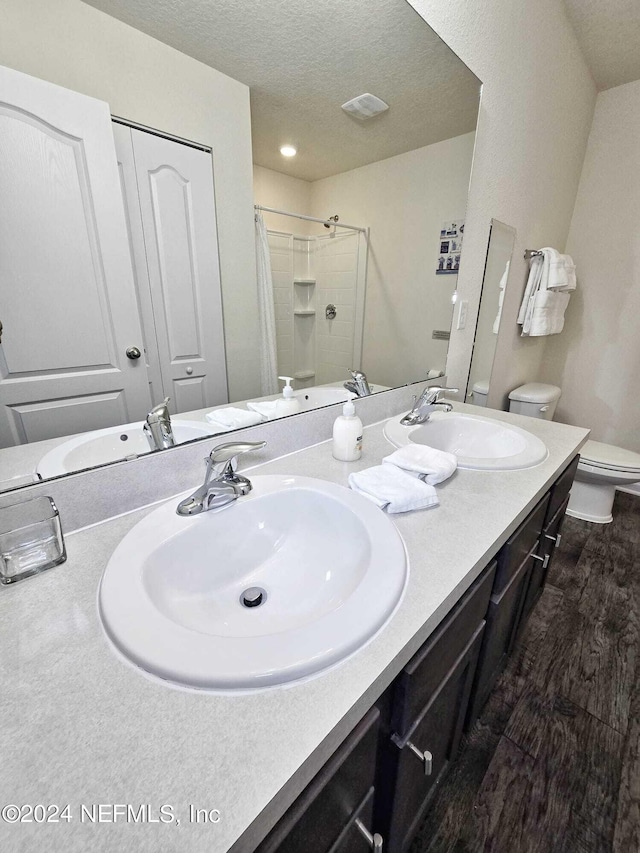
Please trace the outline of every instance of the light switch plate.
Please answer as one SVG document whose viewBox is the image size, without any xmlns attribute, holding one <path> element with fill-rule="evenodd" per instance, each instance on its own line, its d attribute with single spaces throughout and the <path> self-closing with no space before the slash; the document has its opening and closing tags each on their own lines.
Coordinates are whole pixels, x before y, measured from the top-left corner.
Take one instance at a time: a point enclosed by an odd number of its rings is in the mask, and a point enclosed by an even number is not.
<svg viewBox="0 0 640 853">
<path fill-rule="evenodd" d="M 465 328 L 466 324 L 468 308 L 468 300 L 463 300 L 459 302 L 459 304 L 456 330 L 461 330 Z"/>
</svg>

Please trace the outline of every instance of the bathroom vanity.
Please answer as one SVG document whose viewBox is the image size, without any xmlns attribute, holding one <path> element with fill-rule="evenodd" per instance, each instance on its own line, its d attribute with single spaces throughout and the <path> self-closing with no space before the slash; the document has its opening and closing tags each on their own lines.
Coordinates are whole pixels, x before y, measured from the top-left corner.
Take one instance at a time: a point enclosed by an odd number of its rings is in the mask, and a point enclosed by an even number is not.
<svg viewBox="0 0 640 853">
<path fill-rule="evenodd" d="M 69 805 L 70 820 L 51 823 L 0 824 L 2 849 L 97 850 L 166 850 L 258 853 L 335 852 L 375 850 L 381 834 L 385 850 L 403 852 L 454 756 L 463 730 L 474 722 L 543 587 L 562 519 L 578 451 L 589 435 L 585 429 L 483 409 L 483 416 L 528 430 L 545 443 L 549 456 L 535 467 L 509 471 L 460 470 L 438 488 L 440 507 L 393 517 L 408 552 L 409 578 L 403 599 L 387 625 L 353 656 L 311 679 L 262 692 L 207 693 L 174 689 L 154 681 L 113 653 L 101 629 L 96 610 L 96 591 L 105 565 L 121 538 L 153 508 L 138 509 L 66 536 L 68 561 L 62 566 L 0 592 L 0 634 L 6 716 L 0 737 L 3 770 L 0 797 L 3 803 Z M 374 465 L 392 451 L 379 422 L 365 428 L 363 458 L 354 464 L 335 461 L 327 441 L 243 471 L 319 478 L 345 486 L 350 472 Z M 126 819 L 113 805 L 146 806 L 146 820 Z M 104 821 L 91 820 L 95 804 L 102 804 Z M 258 439 L 263 431 L 258 427 L 236 434 Z M 454 403 L 454 412 L 472 414 L 478 409 Z M 132 462 L 140 472 L 152 460 Z M 164 454 L 175 459 L 186 447 Z"/>
</svg>

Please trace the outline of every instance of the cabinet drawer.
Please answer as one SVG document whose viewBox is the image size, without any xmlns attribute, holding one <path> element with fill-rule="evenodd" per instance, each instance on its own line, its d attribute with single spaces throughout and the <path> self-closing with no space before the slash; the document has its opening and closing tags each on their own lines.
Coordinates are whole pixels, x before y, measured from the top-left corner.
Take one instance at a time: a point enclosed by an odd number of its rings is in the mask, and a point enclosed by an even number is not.
<svg viewBox="0 0 640 853">
<path fill-rule="evenodd" d="M 549 501 L 548 493 L 540 502 L 522 524 L 507 541 L 498 554 L 496 576 L 493 594 L 502 592 L 534 548 L 543 528 L 545 518 Z"/>
<path fill-rule="evenodd" d="M 394 787 L 389 821 L 387 853 L 398 853 L 406 851 L 436 789 L 456 755 L 459 745 L 484 627 L 482 622 L 446 678 L 441 684 L 422 714 L 405 738 L 400 738 L 395 734 L 392 739 Z M 431 756 L 430 774 L 426 776 L 424 763 L 412 749 L 411 745 L 419 751 L 428 750 Z"/>
<path fill-rule="evenodd" d="M 478 578 L 433 634 L 402 671 L 396 682 L 392 719 L 392 728 L 402 738 L 422 711 L 467 645 L 485 616 L 493 583 L 496 565 L 494 561 Z"/>
<path fill-rule="evenodd" d="M 255 853 L 308 853 L 312 850 L 316 853 L 328 853 L 367 796 L 374 783 L 380 716 L 378 709 L 374 707 L 365 716 L 289 809 L 257 849 Z"/>
<path fill-rule="evenodd" d="M 571 462 L 557 480 L 550 492 L 550 500 L 545 521 L 545 525 L 555 518 L 559 510 L 568 497 L 575 475 L 579 461 L 579 454 Z"/>
</svg>

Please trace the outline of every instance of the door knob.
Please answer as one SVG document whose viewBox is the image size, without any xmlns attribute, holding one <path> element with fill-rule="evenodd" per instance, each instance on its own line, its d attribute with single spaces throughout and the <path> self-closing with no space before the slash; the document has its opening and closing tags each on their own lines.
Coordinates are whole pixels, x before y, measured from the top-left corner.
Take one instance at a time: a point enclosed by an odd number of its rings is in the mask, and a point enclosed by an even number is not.
<svg viewBox="0 0 640 853">
<path fill-rule="evenodd" d="M 138 360 L 141 356 L 141 350 L 137 347 L 133 346 L 126 349 L 126 355 L 129 359 L 134 360 Z"/>
</svg>

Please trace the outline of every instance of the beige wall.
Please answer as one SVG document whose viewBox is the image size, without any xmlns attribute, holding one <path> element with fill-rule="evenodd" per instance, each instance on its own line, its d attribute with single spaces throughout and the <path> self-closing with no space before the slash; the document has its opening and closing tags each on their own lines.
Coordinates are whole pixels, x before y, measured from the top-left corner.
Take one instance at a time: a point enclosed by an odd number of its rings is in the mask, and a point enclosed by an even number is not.
<svg viewBox="0 0 640 853">
<path fill-rule="evenodd" d="M 640 452 L 640 198 L 640 80 L 602 93 L 598 96 L 595 114 L 567 246 L 577 264 L 578 288 L 572 296 L 566 315 L 566 325 L 562 334 L 547 339 L 543 378 L 562 387 L 562 396 L 557 407 L 556 420 L 591 428 L 592 438 Z"/>
<path fill-rule="evenodd" d="M 515 322 L 525 283 L 524 249 L 552 245 L 562 249 L 566 242 L 595 100 L 595 89 L 560 0 L 538 0 L 529 3 L 510 0 L 485 0 L 481 3 L 453 3 L 449 0 L 410 0 L 411 4 L 484 83 L 467 216 L 466 238 L 459 281 L 461 297 L 471 300 L 467 329 L 451 334 L 447 376 L 452 384 L 463 384 L 468 371 L 475 316 L 478 308 L 490 221 L 492 216 L 517 229 L 517 239 L 496 354 L 490 402 L 502 406 L 509 390 L 523 382 L 540 378 L 545 344 L 543 339 L 521 338 Z"/>
<path fill-rule="evenodd" d="M 291 212 L 310 215 L 311 205 L 311 183 L 254 164 L 253 171 L 253 177 L 254 199 L 255 203 Z M 264 213 L 265 225 L 269 229 L 305 236 L 315 232 L 313 224 L 293 218 L 268 213 Z"/>
<path fill-rule="evenodd" d="M 215 184 L 230 393 L 232 399 L 243 399 L 259 393 L 257 303 L 252 208 L 252 170 L 249 91 L 246 86 L 77 0 L 3 0 L 0 29 L 0 64 L 109 102 L 111 113 L 210 146 L 213 150 Z"/>
<path fill-rule="evenodd" d="M 444 221 L 464 218 L 475 134 L 470 133 L 312 183 L 313 216 L 325 216 L 329 210 L 338 212 L 342 221 L 370 228 L 362 366 L 373 383 L 394 386 L 423 379 L 431 368 L 444 369 L 448 342 L 431 339 L 433 329 L 450 330 L 452 310 L 451 299 L 457 276 L 436 276 L 435 271 L 439 255 L 440 227 Z"/>
</svg>

